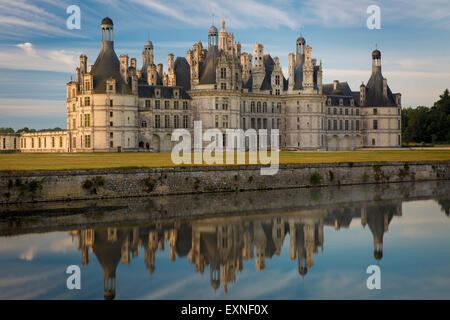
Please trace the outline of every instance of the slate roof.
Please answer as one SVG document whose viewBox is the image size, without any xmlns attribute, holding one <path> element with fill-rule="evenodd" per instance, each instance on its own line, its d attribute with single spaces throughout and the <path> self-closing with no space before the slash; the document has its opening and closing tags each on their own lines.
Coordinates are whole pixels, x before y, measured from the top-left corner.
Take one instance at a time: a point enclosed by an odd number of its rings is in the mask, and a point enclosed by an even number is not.
<svg viewBox="0 0 450 320">
<path fill-rule="evenodd" d="M 347 82 L 338 82 L 335 91 L 334 88 L 334 84 L 324 84 L 322 89 L 323 94 L 327 96 L 327 99 L 331 99 L 331 105 L 336 106 L 340 105 L 340 99 L 342 99 L 344 106 L 351 106 L 351 99 L 355 100 L 354 101 L 354 106 L 359 106 L 359 91 L 358 94 L 358 98 L 356 99 Z"/>
<path fill-rule="evenodd" d="M 120 73 L 120 63 L 118 58 L 114 50 L 114 46 L 112 41 L 103 41 L 101 50 L 97 58 L 95 63 L 92 68 L 91 73 L 93 76 L 93 83 L 94 93 L 98 94 L 102 94 L 106 93 L 106 80 L 112 77 L 116 80 L 116 92 L 120 94 L 131 94 L 132 92 L 130 88 L 124 81 Z"/>
<path fill-rule="evenodd" d="M 366 86 L 366 99 L 365 106 L 368 107 L 394 106 L 396 106 L 395 99 L 388 85 L 387 88 L 387 98 L 383 94 L 383 77 L 381 72 L 381 68 L 380 68 L 373 72 Z"/>
<path fill-rule="evenodd" d="M 199 82 L 201 84 L 215 84 L 216 82 L 216 63 L 219 56 L 218 48 L 216 46 L 212 46 L 208 52 L 204 62 L 203 63 L 200 69 L 200 73 Z"/>
<path fill-rule="evenodd" d="M 161 89 L 161 96 L 160 94 L 161 99 L 171 99 L 175 98 L 174 93 L 174 89 L 177 88 L 179 89 L 179 98 L 184 99 L 190 99 L 189 95 L 186 92 L 183 87 L 178 86 L 174 87 L 165 86 L 159 85 L 142 85 L 142 84 L 138 86 L 138 96 L 141 98 L 155 98 L 155 89 L 157 88 Z"/>
<path fill-rule="evenodd" d="M 176 85 L 184 88 L 185 91 L 190 90 L 191 86 L 190 77 L 190 67 L 185 57 L 177 57 L 174 63 L 174 68 L 176 79 Z"/>
</svg>

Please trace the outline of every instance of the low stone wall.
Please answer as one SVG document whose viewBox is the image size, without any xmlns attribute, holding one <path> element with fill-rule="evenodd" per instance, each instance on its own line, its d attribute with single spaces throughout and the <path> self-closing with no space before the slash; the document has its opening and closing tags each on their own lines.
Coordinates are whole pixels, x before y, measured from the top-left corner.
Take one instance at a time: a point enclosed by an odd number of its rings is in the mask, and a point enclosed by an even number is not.
<svg viewBox="0 0 450 320">
<path fill-rule="evenodd" d="M 273 176 L 260 175 L 260 166 L 193 167 L 91 170 L 43 171 L 21 172 L 0 172 L 0 203 L 20 203 L 46 201 L 60 201 L 165 195 L 222 192 L 236 192 L 250 190 L 264 190 L 336 185 L 346 185 L 380 183 L 441 180 L 450 180 L 450 161 L 439 162 L 390 162 L 368 163 L 314 164 L 292 165 L 281 165 L 279 173 Z"/>
</svg>

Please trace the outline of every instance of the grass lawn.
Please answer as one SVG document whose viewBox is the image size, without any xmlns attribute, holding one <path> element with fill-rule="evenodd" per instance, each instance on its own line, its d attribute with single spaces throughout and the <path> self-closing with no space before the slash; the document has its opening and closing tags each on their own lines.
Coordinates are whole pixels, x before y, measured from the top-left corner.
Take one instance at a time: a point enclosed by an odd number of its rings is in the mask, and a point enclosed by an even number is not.
<svg viewBox="0 0 450 320">
<path fill-rule="evenodd" d="M 125 168 L 150 167 L 173 167 L 170 153 L 99 153 L 65 154 L 29 154 L 14 153 L 10 154 L 0 154 L 0 171 L 45 170 L 88 169 Z M 374 150 L 352 151 L 318 152 L 280 152 L 280 164 L 330 163 L 347 162 L 398 161 L 429 161 L 450 160 L 450 150 L 438 150 L 428 149 L 426 150 Z"/>
</svg>

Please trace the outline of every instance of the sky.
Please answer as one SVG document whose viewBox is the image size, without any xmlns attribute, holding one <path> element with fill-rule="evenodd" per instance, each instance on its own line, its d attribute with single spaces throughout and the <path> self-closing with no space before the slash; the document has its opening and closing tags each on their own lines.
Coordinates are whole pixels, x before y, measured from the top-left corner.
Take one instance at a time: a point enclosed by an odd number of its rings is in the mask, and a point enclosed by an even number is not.
<svg viewBox="0 0 450 320">
<path fill-rule="evenodd" d="M 219 28 L 222 17 L 226 22 L 226 28 L 242 45 L 242 51 L 251 53 L 254 42 L 264 43 L 265 53 L 278 57 L 287 78 L 288 53 L 295 51 L 295 41 L 301 33 L 312 48 L 313 57 L 323 61 L 325 84 L 334 80 L 347 81 L 355 92 L 361 83 L 368 81 L 371 71 L 371 52 L 377 47 L 382 53 L 383 72 L 392 91 L 402 93 L 402 107 L 422 105 L 431 106 L 445 89 L 450 87 L 450 0 L 391 0 L 387 1 L 359 0 L 322 0 L 318 1 L 282 0 L 261 1 L 253 0 L 240 1 L 236 0 L 56 0 L 0 0 L 0 127 L 11 127 L 18 129 L 26 126 L 37 129 L 66 126 L 65 85 L 75 74 L 80 54 L 88 55 L 88 64 L 94 64 L 100 48 L 100 21 L 107 15 L 114 21 L 115 48 L 117 55 L 126 54 L 137 59 L 140 66 L 144 41 L 149 39 L 153 42 L 156 62 L 167 66 L 167 54 L 185 57 L 188 49 L 196 42 L 201 41 L 207 46 L 207 32 L 213 22 Z M 81 29 L 68 30 L 66 22 L 70 15 L 66 11 L 70 5 L 79 5 L 81 12 Z M 380 7 L 381 29 L 367 28 L 367 9 L 372 4 Z"/>
</svg>

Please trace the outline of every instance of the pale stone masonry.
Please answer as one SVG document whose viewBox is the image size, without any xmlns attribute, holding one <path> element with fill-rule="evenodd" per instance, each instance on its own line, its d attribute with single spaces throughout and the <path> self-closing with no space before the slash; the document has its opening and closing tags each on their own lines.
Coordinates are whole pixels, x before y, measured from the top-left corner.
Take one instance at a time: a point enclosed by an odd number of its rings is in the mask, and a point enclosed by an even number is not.
<svg viewBox="0 0 450 320">
<path fill-rule="evenodd" d="M 200 41 L 187 51 L 186 58 L 168 54 L 167 72 L 163 71 L 163 65 L 154 62 L 154 48 L 151 41 L 145 42 L 142 59 L 142 67 L 138 68 L 136 60 L 125 55 L 117 56 L 114 50 L 114 25 L 110 17 L 101 21 L 101 50 L 94 64 L 88 67 L 88 59 L 84 54 L 80 58 L 80 65 L 76 70 L 76 79 L 67 83 L 67 130 L 63 132 L 24 134 L 15 136 L 21 140 L 17 146 L 23 152 L 167 152 L 172 148 L 171 134 L 175 128 L 187 128 L 192 134 L 194 121 L 202 120 L 204 130 L 216 128 L 225 133 L 227 129 L 255 129 L 280 130 L 280 148 L 291 150 L 351 150 L 367 147 L 401 147 L 401 93 L 392 93 L 381 71 L 381 54 L 379 50 L 372 51 L 372 74 L 366 85 L 362 84 L 359 91 L 353 92 L 346 82 L 335 81 L 331 84 L 322 84 L 323 66 L 312 55 L 312 49 L 301 35 L 295 42 L 295 52 L 288 55 L 288 79 L 284 77 L 278 58 L 264 53 L 264 44 L 255 43 L 252 53 L 241 53 L 241 44 L 235 40 L 234 34 L 227 31 L 223 19 L 220 32 L 214 25 L 209 29 L 207 49 Z"/>
</svg>

